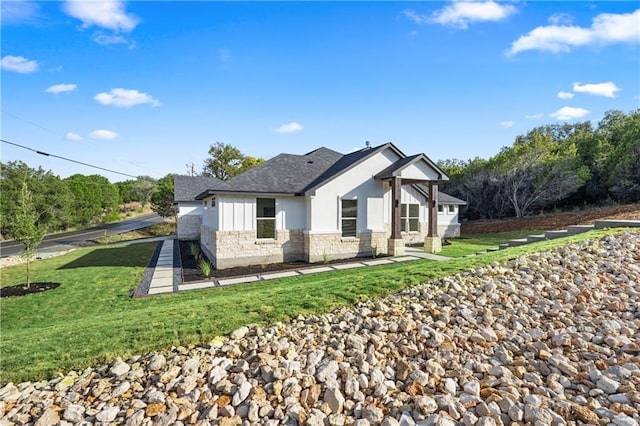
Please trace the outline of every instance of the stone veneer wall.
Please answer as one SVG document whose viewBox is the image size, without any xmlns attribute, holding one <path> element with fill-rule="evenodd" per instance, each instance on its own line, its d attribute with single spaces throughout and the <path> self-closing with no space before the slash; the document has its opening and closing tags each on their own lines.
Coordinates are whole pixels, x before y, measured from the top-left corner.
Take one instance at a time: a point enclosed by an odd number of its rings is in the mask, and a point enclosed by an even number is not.
<svg viewBox="0 0 640 426">
<path fill-rule="evenodd" d="M 439 236 L 443 238 L 459 238 L 460 236 L 460 224 L 451 224 L 447 225 L 439 226 L 438 229 Z"/>
<path fill-rule="evenodd" d="M 200 234 L 202 223 L 202 215 L 188 215 L 179 216 L 177 219 L 177 238 L 180 240 L 196 240 L 200 238 Z"/>
<path fill-rule="evenodd" d="M 305 261 L 312 263 L 345 258 L 370 256 L 387 253 L 387 236 L 385 232 L 359 232 L 356 237 L 343 237 L 338 233 L 322 234 L 308 233 L 304 233 L 304 243 Z"/>
<path fill-rule="evenodd" d="M 276 230 L 276 239 L 257 239 L 255 231 L 215 231 L 207 227 L 203 227 L 202 240 L 202 247 L 203 251 L 218 270 L 230 267 L 296 261 L 305 259 L 304 253 L 303 234 L 302 230 Z"/>
</svg>

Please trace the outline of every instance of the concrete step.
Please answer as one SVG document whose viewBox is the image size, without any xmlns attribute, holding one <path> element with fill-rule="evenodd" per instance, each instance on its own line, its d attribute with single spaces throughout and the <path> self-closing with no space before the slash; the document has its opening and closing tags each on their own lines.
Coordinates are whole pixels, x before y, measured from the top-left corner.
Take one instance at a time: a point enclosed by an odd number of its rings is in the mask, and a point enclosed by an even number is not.
<svg viewBox="0 0 640 426">
<path fill-rule="evenodd" d="M 546 236 L 543 234 L 540 234 L 536 235 L 531 235 L 527 236 L 527 241 L 530 243 L 535 242 L 542 241 L 546 239 Z"/>
<path fill-rule="evenodd" d="M 567 230 L 555 230 L 551 231 L 546 231 L 544 236 L 548 239 L 554 239 L 568 236 L 569 234 Z"/>
<path fill-rule="evenodd" d="M 595 228 L 598 229 L 608 228 L 623 227 L 640 227 L 640 220 L 595 220 Z"/>
<path fill-rule="evenodd" d="M 590 231 L 594 229 L 596 227 L 593 225 L 571 225 L 567 227 L 567 231 L 569 235 L 574 235 Z"/>
<path fill-rule="evenodd" d="M 527 239 L 526 238 L 524 239 L 515 239 L 509 240 L 508 244 L 509 244 L 510 247 L 514 247 L 524 245 L 528 243 Z"/>
<path fill-rule="evenodd" d="M 502 250 L 507 248 L 510 247 L 508 243 L 503 243 L 499 245 L 499 250 Z"/>
<path fill-rule="evenodd" d="M 480 251 L 476 252 L 476 255 L 482 255 L 488 253 L 485 251 Z"/>
<path fill-rule="evenodd" d="M 495 252 L 499 250 L 499 247 L 490 247 L 485 250 L 488 252 Z"/>
</svg>

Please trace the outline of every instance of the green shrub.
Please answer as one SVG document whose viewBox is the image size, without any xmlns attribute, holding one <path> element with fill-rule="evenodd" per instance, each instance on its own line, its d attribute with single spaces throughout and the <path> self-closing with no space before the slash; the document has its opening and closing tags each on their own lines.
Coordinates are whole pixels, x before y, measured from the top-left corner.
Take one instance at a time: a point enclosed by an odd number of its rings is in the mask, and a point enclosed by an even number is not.
<svg viewBox="0 0 640 426">
<path fill-rule="evenodd" d="M 212 270 L 213 268 L 210 262 L 206 259 L 200 259 L 198 266 L 202 273 L 204 277 L 209 278 L 211 277 Z"/>
</svg>

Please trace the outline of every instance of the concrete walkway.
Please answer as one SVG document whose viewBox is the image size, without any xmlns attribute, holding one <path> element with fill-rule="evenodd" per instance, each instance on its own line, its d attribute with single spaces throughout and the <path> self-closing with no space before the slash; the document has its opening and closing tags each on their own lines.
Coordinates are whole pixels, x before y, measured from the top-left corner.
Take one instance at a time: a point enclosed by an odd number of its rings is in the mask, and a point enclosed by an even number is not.
<svg viewBox="0 0 640 426">
<path fill-rule="evenodd" d="M 174 292 L 174 239 L 169 239 L 163 241 L 150 283 L 148 293 L 148 295 L 152 295 L 166 293 L 170 293 Z"/>
<path fill-rule="evenodd" d="M 302 276 L 334 271 L 401 263 L 423 259 L 442 261 L 450 260 L 451 258 L 426 253 L 418 248 L 406 247 L 406 256 L 388 257 L 336 264 L 316 265 L 294 269 L 270 272 L 260 274 L 207 280 L 198 282 L 175 284 L 175 269 L 180 267 L 174 264 L 174 239 L 163 241 L 156 264 L 153 268 L 153 272 L 147 293 L 140 296 L 163 294 L 208 288 L 219 287 L 298 276 Z"/>
</svg>

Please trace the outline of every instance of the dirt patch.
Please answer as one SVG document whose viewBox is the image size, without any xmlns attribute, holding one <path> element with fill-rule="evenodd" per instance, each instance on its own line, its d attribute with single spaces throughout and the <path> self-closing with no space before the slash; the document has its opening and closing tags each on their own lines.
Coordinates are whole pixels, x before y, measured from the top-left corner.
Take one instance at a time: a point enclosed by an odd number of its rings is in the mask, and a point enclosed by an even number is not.
<svg viewBox="0 0 640 426">
<path fill-rule="evenodd" d="M 29 294 L 40 293 L 45 291 L 52 290 L 60 286 L 60 283 L 50 282 L 34 282 L 28 286 L 25 284 L 19 284 L 17 285 L 4 287 L 0 289 L 0 297 L 11 297 L 24 296 Z"/>
<path fill-rule="evenodd" d="M 542 215 L 500 220 L 487 220 L 463 222 L 461 225 L 461 234 L 495 233 L 502 232 L 524 230 L 552 230 L 565 229 L 570 225 L 592 224 L 596 219 L 640 220 L 640 204 L 633 204 L 629 205 L 624 205 L 592 208 L 574 212 L 568 212 L 551 215 Z"/>
<path fill-rule="evenodd" d="M 258 265 L 252 265 L 228 268 L 219 270 L 214 269 L 212 272 L 212 278 L 225 278 L 250 275 L 254 275 L 271 272 L 283 271 L 308 267 L 347 263 L 355 261 L 371 260 L 374 257 L 363 257 L 334 260 L 326 262 L 309 263 L 301 261 Z M 183 283 L 206 280 L 198 266 L 197 259 L 191 254 L 190 245 L 196 241 L 179 241 L 180 254 L 182 265 Z M 377 258 L 388 257 L 385 255 L 379 255 Z"/>
</svg>

